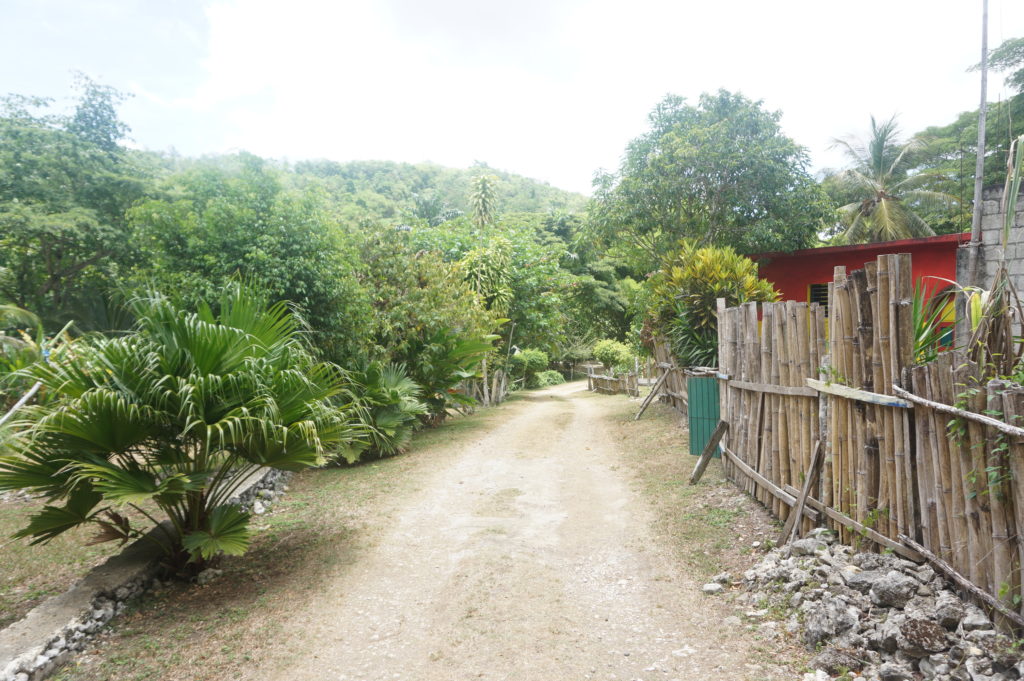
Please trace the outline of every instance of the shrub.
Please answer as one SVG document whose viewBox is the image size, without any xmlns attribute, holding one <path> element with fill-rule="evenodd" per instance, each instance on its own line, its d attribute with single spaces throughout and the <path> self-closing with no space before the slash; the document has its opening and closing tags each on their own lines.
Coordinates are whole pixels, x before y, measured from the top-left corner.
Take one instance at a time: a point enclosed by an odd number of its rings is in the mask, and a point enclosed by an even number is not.
<svg viewBox="0 0 1024 681">
<path fill-rule="evenodd" d="M 629 347 L 618 341 L 609 339 L 605 339 L 597 342 L 594 346 L 593 355 L 599 361 L 613 373 L 622 373 L 630 370 L 633 359 L 633 354 Z"/>
<path fill-rule="evenodd" d="M 376 456 L 389 456 L 402 452 L 408 446 L 419 417 L 427 413 L 427 405 L 419 399 L 423 389 L 408 376 L 405 365 L 374 362 L 363 371 L 352 374 L 353 387 L 364 423 L 371 429 L 365 449 L 352 448 L 345 453 L 344 457 L 348 463 L 355 463 L 364 452 Z"/>
<path fill-rule="evenodd" d="M 546 370 L 536 374 L 535 379 L 536 387 L 541 388 L 561 384 L 565 382 L 565 379 L 559 371 L 553 370 Z"/>
<path fill-rule="evenodd" d="M 346 447 L 366 439 L 365 429 L 348 409 L 331 403 L 345 396 L 345 374 L 337 365 L 314 362 L 299 322 L 282 302 L 268 307 L 256 292 L 237 285 L 224 290 L 216 311 L 203 302 L 194 313 L 153 292 L 129 303 L 137 324 L 126 336 L 76 343 L 75 351 L 55 362 L 34 364 L 26 373 L 43 383 L 50 399 L 20 412 L 11 455 L 0 458 L 0 490 L 26 489 L 45 495 L 50 502 L 16 536 L 33 538 L 33 543 L 45 542 L 74 527 L 90 523 L 100 529 L 95 541 L 126 541 L 143 535 L 160 545 L 172 567 L 198 569 L 220 554 L 242 555 L 249 546 L 248 514 L 229 502 L 241 483 L 259 466 L 293 470 L 322 465 L 332 447 Z M 130 507 L 156 524 L 162 514 L 172 527 L 162 534 L 148 535 L 121 512 Z"/>
<path fill-rule="evenodd" d="M 467 405 L 476 404 L 474 399 L 458 391 L 458 386 L 466 379 L 478 377 L 481 360 L 492 349 L 492 342 L 497 336 L 485 336 L 479 339 L 463 336 L 454 330 L 442 329 L 426 340 L 416 340 L 410 346 L 410 356 L 415 359 L 409 374 L 423 388 L 423 399 L 427 406 L 427 413 L 420 418 L 429 426 L 439 425 L 448 415 L 448 407 L 456 404 Z"/>
<path fill-rule="evenodd" d="M 688 241 L 681 241 L 677 252 L 668 259 L 663 267 L 650 281 L 653 289 L 652 314 L 656 331 L 667 337 L 678 361 L 685 366 L 714 366 L 717 362 L 717 298 L 724 298 L 729 306 L 754 301 L 767 302 L 777 300 L 779 295 L 768 280 L 759 279 L 757 264 L 728 247 L 712 247 L 698 248 Z"/>
<path fill-rule="evenodd" d="M 549 360 L 547 353 L 537 349 L 525 348 L 508 357 L 508 368 L 512 377 L 518 380 L 522 380 L 524 386 L 528 388 L 538 387 L 536 383 L 536 374 L 548 368 Z"/>
</svg>

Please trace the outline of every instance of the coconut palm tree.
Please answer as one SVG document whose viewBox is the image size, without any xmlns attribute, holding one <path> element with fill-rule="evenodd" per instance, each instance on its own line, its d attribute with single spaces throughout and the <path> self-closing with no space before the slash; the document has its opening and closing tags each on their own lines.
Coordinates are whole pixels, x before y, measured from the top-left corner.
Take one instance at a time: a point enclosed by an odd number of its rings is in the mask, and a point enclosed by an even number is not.
<svg viewBox="0 0 1024 681">
<path fill-rule="evenodd" d="M 42 382 L 49 399 L 19 411 L 9 456 L 0 457 L 0 491 L 26 488 L 51 500 L 17 535 L 43 543 L 74 527 L 88 523 L 99 528 L 98 541 L 123 541 L 144 536 L 161 546 L 173 566 L 197 569 L 219 554 L 242 554 L 249 545 L 248 514 L 229 502 L 245 479 L 260 466 L 296 470 L 323 464 L 334 449 L 366 437 L 365 429 L 351 411 L 334 403 L 345 402 L 346 375 L 336 365 L 315 362 L 305 344 L 302 326 L 285 304 L 267 306 L 256 292 L 232 285 L 214 307 L 204 304 L 192 312 L 155 293 L 130 302 L 137 326 L 125 336 L 78 342 L 73 353 L 25 369 L 24 374 Z M 126 507 L 162 526 L 164 534 L 151 534 L 129 523 Z"/>
<path fill-rule="evenodd" d="M 935 235 L 933 231 L 917 210 L 948 209 L 956 200 L 952 195 L 923 188 L 929 183 L 942 178 L 937 173 L 909 173 L 907 168 L 909 155 L 921 145 L 916 138 L 904 143 L 899 141 L 899 130 L 894 116 L 881 124 L 872 115 L 870 135 L 866 141 L 851 137 L 834 140 L 834 147 L 840 147 L 852 161 L 852 167 L 839 174 L 835 179 L 845 195 L 858 198 L 840 208 L 841 219 L 845 228 L 841 238 L 848 243 L 878 242 Z"/>
</svg>

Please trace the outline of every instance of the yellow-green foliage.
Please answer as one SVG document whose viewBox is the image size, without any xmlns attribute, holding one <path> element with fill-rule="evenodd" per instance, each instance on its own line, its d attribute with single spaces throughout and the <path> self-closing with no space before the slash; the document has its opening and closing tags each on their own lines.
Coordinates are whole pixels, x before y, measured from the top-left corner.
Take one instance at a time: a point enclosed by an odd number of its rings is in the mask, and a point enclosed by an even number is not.
<svg viewBox="0 0 1024 681">
<path fill-rule="evenodd" d="M 593 353 L 594 357 L 610 370 L 613 373 L 622 373 L 628 371 L 633 360 L 633 354 L 627 345 L 611 339 L 605 339 L 597 342 L 594 346 Z"/>
<path fill-rule="evenodd" d="M 670 340 L 677 359 L 688 365 L 710 366 L 716 362 L 717 334 L 716 306 L 718 298 L 724 298 L 729 306 L 755 301 L 765 302 L 778 300 L 779 294 L 768 280 L 758 279 L 757 264 L 728 247 L 699 247 L 685 240 L 680 242 L 678 251 L 667 259 L 662 269 L 650 281 L 654 303 L 650 312 L 656 330 Z"/>
<path fill-rule="evenodd" d="M 777 300 L 779 295 L 770 282 L 759 278 L 757 266 L 753 261 L 739 254 L 730 247 L 698 247 L 685 240 L 680 242 L 679 250 L 667 260 L 662 269 L 651 280 L 658 307 L 656 311 L 659 320 L 674 313 L 677 301 L 689 309 L 692 322 L 702 328 L 715 326 L 716 298 L 725 298 L 729 306 L 752 301 L 769 302 Z"/>
</svg>

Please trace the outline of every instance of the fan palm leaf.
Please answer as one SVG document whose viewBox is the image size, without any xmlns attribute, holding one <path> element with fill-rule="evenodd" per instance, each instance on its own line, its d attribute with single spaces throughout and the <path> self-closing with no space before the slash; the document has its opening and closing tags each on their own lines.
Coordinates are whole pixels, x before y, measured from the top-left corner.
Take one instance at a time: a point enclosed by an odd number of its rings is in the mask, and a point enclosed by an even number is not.
<svg viewBox="0 0 1024 681">
<path fill-rule="evenodd" d="M 225 506 L 242 481 L 260 465 L 293 470 L 322 465 L 334 449 L 348 449 L 368 436 L 346 394 L 347 376 L 338 366 L 315 362 L 305 345 L 301 325 L 285 304 L 267 306 L 257 293 L 237 285 L 226 290 L 215 306 L 202 304 L 197 311 L 186 311 L 166 297 L 151 292 L 130 301 L 137 326 L 127 337 L 86 340 L 59 361 L 35 364 L 21 373 L 43 383 L 52 399 L 21 412 L 9 447 L 13 454 L 0 460 L 0 489 L 30 489 L 67 502 L 64 507 L 48 506 L 21 533 L 44 542 L 80 523 L 99 523 L 102 538 L 115 539 L 144 535 L 143 530 L 112 521 L 113 506 L 156 505 L 178 531 L 174 543 L 165 547 L 173 561 L 199 566 L 220 553 L 240 553 L 248 543 L 247 513 Z"/>
</svg>

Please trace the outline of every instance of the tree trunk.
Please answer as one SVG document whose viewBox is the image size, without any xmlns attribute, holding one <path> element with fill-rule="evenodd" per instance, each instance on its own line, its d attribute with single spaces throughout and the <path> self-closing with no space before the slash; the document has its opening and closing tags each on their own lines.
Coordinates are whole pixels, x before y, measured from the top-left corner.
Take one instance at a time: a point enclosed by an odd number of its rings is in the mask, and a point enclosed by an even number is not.
<svg viewBox="0 0 1024 681">
<path fill-rule="evenodd" d="M 488 370 L 487 359 L 485 356 L 482 361 L 482 403 L 484 407 L 490 406 L 490 394 L 488 388 Z"/>
</svg>

